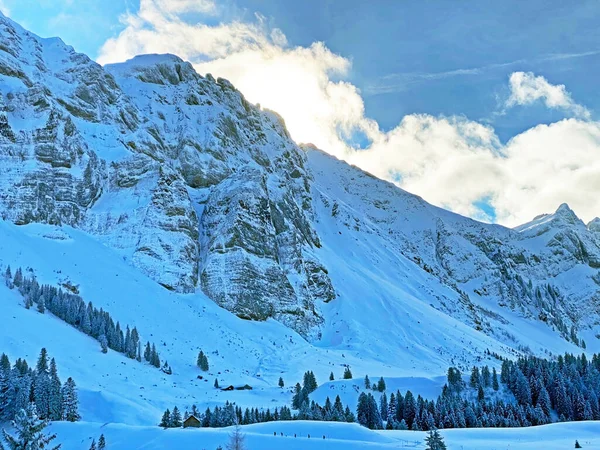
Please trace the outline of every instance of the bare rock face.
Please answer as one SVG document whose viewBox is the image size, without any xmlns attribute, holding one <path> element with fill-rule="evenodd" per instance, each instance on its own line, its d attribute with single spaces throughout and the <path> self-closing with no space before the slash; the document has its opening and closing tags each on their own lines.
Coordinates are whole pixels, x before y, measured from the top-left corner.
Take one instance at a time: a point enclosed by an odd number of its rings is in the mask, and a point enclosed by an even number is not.
<svg viewBox="0 0 600 450">
<path fill-rule="evenodd" d="M 214 188 L 205 207 L 201 223 L 204 260 L 202 266 L 201 281 L 203 290 L 220 305 L 245 318 L 259 320 L 275 317 L 285 322 L 291 320 L 289 316 L 306 316 L 301 301 L 283 270 L 282 256 L 272 215 L 266 175 L 258 169 L 250 168 L 237 172 Z M 317 316 L 306 320 L 316 321 Z"/>
<path fill-rule="evenodd" d="M 62 116 L 56 110 L 50 110 L 45 125 L 27 132 L 13 133 L 7 120 L 4 134 L 13 138 L 4 139 L 0 146 L 0 175 L 5 186 L 0 194 L 3 218 L 22 224 L 33 222 L 76 225 L 81 222 L 87 209 L 92 206 L 101 193 L 102 185 L 101 180 L 105 173 L 105 164 L 87 147 L 70 118 Z"/>
<path fill-rule="evenodd" d="M 197 270 L 199 254 L 198 249 L 198 219 L 189 197 L 184 183 L 177 173 L 167 168 L 161 168 L 159 178 L 143 221 L 140 223 L 139 240 L 133 256 L 133 263 L 151 277 L 168 289 L 181 292 L 193 292 L 197 282 Z"/>
</svg>

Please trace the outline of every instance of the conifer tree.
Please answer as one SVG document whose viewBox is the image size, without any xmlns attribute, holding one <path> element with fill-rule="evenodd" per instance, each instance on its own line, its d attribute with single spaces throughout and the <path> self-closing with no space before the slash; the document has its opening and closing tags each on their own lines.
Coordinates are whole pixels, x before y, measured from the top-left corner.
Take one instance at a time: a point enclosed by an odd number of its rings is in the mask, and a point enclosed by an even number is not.
<svg viewBox="0 0 600 450">
<path fill-rule="evenodd" d="M 3 429 L 3 436 L 8 446 L 8 450 L 36 450 L 40 449 L 55 450 L 59 449 L 60 445 L 50 447 L 50 443 L 55 439 L 56 435 L 48 435 L 44 434 L 44 430 L 47 425 L 47 421 L 42 420 L 38 417 L 35 405 L 31 402 L 26 409 L 21 409 L 17 414 L 13 422 L 13 426 L 16 432 L 16 436 L 12 436 Z"/>
<path fill-rule="evenodd" d="M 151 362 L 154 367 L 158 368 L 162 367 L 160 365 L 160 359 L 157 351 L 156 350 L 155 344 L 152 344 L 151 357 L 152 361 Z"/>
<path fill-rule="evenodd" d="M 487 365 L 482 368 L 481 373 L 481 379 L 484 387 L 489 387 L 491 383 L 491 376 L 490 371 L 488 366 Z"/>
<path fill-rule="evenodd" d="M 428 436 L 425 438 L 426 446 L 426 450 L 446 450 L 447 448 L 442 437 L 437 429 L 429 432 Z"/>
<path fill-rule="evenodd" d="M 280 377 L 278 382 L 278 386 L 281 388 L 285 387 L 284 386 L 284 381 L 282 377 Z"/>
<path fill-rule="evenodd" d="M 454 367 L 449 367 L 447 374 L 447 379 L 449 388 L 454 392 L 459 392 L 463 389 L 463 385 L 461 373 L 458 369 Z"/>
<path fill-rule="evenodd" d="M 106 446 L 106 442 L 105 439 L 104 434 L 101 434 L 99 439 L 98 442 L 98 450 L 105 450 Z"/>
<path fill-rule="evenodd" d="M 13 399 L 12 390 L 14 385 L 11 381 L 10 368 L 10 362 L 8 370 L 0 367 L 0 422 L 9 420 L 11 416 Z M 2 357 L 8 358 L 3 353 Z"/>
<path fill-rule="evenodd" d="M 380 414 L 382 418 L 382 419 L 387 418 L 388 407 L 388 403 L 386 394 L 384 392 L 380 399 Z"/>
<path fill-rule="evenodd" d="M 382 429 L 383 425 L 379 409 L 375 400 L 371 393 L 365 394 L 364 392 L 359 395 L 357 410 L 357 419 L 360 424 L 370 429 Z"/>
<path fill-rule="evenodd" d="M 161 421 L 159 425 L 161 427 L 165 428 L 169 428 L 171 425 L 171 414 L 169 409 L 167 409 L 163 414 Z"/>
<path fill-rule="evenodd" d="M 365 390 L 366 389 L 371 389 L 371 383 L 369 378 L 368 375 L 366 375 L 364 381 Z"/>
<path fill-rule="evenodd" d="M 209 370 L 209 366 L 208 359 L 202 350 L 200 350 L 200 351 L 197 358 L 197 366 L 203 371 L 207 371 Z"/>
<path fill-rule="evenodd" d="M 413 424 L 415 420 L 417 413 L 417 406 L 416 401 L 411 391 L 407 391 L 404 400 L 403 412 L 403 416 L 409 428 L 412 429 Z"/>
<path fill-rule="evenodd" d="M 80 416 L 78 412 L 78 399 L 75 382 L 70 376 L 65 383 L 62 390 L 64 417 L 66 421 L 74 422 L 79 420 Z"/>
<path fill-rule="evenodd" d="M 104 355 L 105 354 L 108 352 L 108 342 L 107 338 L 105 334 L 101 334 L 98 338 L 98 340 L 101 346 L 101 351 Z"/>
<path fill-rule="evenodd" d="M 16 270 L 13 281 L 13 285 L 18 288 L 20 288 L 22 285 L 23 281 L 23 277 L 21 268 L 20 267 Z"/>
<path fill-rule="evenodd" d="M 46 309 L 45 301 L 45 297 L 43 295 L 41 296 L 40 296 L 37 302 L 37 307 L 39 313 L 44 314 Z"/>
<path fill-rule="evenodd" d="M 48 359 L 47 350 L 44 348 L 42 348 L 38 360 L 36 367 L 36 370 L 38 374 L 43 373 L 47 373 L 48 371 Z"/>
<path fill-rule="evenodd" d="M 483 402 L 485 399 L 485 394 L 482 385 L 479 385 L 478 390 L 478 397 L 477 397 L 479 402 Z"/>
<path fill-rule="evenodd" d="M 299 382 L 295 386 L 294 391 L 294 395 L 292 399 L 292 408 L 296 410 L 300 409 L 302 405 L 302 388 Z"/>
<path fill-rule="evenodd" d="M 496 370 L 496 368 L 493 368 L 492 379 L 492 386 L 495 391 L 498 391 L 499 389 L 498 376 Z"/>
<path fill-rule="evenodd" d="M 36 412 L 41 419 L 50 419 L 50 407 L 49 403 L 50 395 L 50 380 L 48 364 L 48 357 L 46 349 L 42 348 L 37 364 L 35 373 L 33 394 L 36 407 Z"/>
<path fill-rule="evenodd" d="M 386 390 L 386 386 L 385 381 L 383 377 L 381 377 L 377 384 L 377 389 L 379 392 L 383 392 Z"/>
<path fill-rule="evenodd" d="M 334 377 L 333 371 L 332 373 L 331 371 L 329 378 L 330 381 L 334 381 L 335 378 Z"/>
<path fill-rule="evenodd" d="M 178 408 L 175 406 L 171 415 L 171 427 L 178 428 L 182 426 L 182 422 L 181 413 L 180 413 Z"/>
<path fill-rule="evenodd" d="M 145 347 L 144 356 L 145 361 L 152 363 L 152 350 L 150 344 L 150 342 L 148 341 Z"/>
<path fill-rule="evenodd" d="M 62 419 L 63 413 L 62 393 L 61 392 L 62 387 L 61 382 L 58 376 L 57 368 L 55 359 L 52 357 L 50 364 L 50 373 L 49 396 L 48 407 L 49 405 L 49 414 L 48 418 L 53 421 L 58 421 Z"/>
<path fill-rule="evenodd" d="M 165 361 L 161 369 L 165 374 L 170 375 L 172 374 L 172 370 L 169 364 L 168 365 L 168 361 L 165 360 Z"/>
<path fill-rule="evenodd" d="M 344 379 L 352 379 L 353 377 L 352 373 L 349 367 L 350 366 L 346 366 L 344 371 L 343 378 Z"/>
<path fill-rule="evenodd" d="M 478 367 L 474 366 L 471 373 L 470 379 L 470 383 L 469 383 L 472 388 L 477 389 L 480 383 L 480 376 Z"/>
<path fill-rule="evenodd" d="M 318 385 L 314 374 L 312 371 L 308 371 L 304 374 L 303 385 L 303 389 L 309 394 L 313 392 L 317 389 Z"/>
</svg>

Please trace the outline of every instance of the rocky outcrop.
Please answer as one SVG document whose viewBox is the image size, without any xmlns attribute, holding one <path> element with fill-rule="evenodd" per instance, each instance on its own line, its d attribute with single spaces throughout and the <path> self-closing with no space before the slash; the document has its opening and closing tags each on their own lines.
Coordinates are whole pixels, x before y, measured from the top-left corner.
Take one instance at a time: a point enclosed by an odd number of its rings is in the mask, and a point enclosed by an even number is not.
<svg viewBox="0 0 600 450">
<path fill-rule="evenodd" d="M 152 194 L 151 201 L 140 224 L 138 241 L 133 256 L 133 263 L 151 277 L 168 289 L 181 292 L 194 292 L 197 281 L 197 270 L 199 258 L 198 243 L 198 219 L 189 197 L 184 183 L 179 175 L 169 168 L 161 168 L 159 178 Z"/>
<path fill-rule="evenodd" d="M 333 296 L 331 284 L 322 268 L 316 263 L 307 261 L 309 272 L 300 267 L 291 268 L 298 276 L 306 279 L 305 285 L 311 287 L 310 292 L 303 292 L 301 288 L 294 288 L 291 278 L 286 274 L 285 269 L 304 259 L 300 253 L 302 244 L 292 245 L 281 237 L 290 229 L 291 220 L 274 205 L 267 181 L 269 176 L 257 168 L 246 168 L 235 173 L 212 189 L 201 219 L 203 258 L 200 277 L 203 290 L 218 303 L 242 317 L 250 319 L 263 320 L 269 317 L 274 317 L 306 334 L 311 326 L 321 322 L 316 306 L 310 297 L 329 302 Z"/>
<path fill-rule="evenodd" d="M 103 177 L 106 171 L 105 163 L 92 151 L 88 148 L 70 117 L 62 115 L 57 111 L 51 110 L 44 125 L 33 130 L 23 131 L 12 139 L 7 139 L 0 146 L 0 157 L 1 161 L 0 174 L 4 187 L 0 195 L 0 203 L 3 217 L 18 224 L 34 222 L 75 225 L 81 223 L 87 209 L 91 207 L 101 194 Z"/>
</svg>

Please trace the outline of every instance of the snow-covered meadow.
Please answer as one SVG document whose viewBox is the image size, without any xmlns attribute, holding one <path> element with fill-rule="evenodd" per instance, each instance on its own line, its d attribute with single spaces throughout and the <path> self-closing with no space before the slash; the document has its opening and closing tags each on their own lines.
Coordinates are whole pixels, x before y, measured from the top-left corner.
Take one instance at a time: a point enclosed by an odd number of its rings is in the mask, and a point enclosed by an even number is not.
<svg viewBox="0 0 600 450">
<path fill-rule="evenodd" d="M 248 450 L 327 450 L 334 449 L 355 450 L 364 449 L 383 450 L 405 448 L 425 449 L 424 439 L 427 433 L 410 431 L 372 431 L 355 424 L 347 424 L 300 421 L 296 422 L 281 422 L 251 425 L 241 427 Z M 93 438 L 97 441 L 100 434 L 105 434 L 108 449 L 114 450 L 160 450 L 165 449 L 190 450 L 214 450 L 219 446 L 226 447 L 232 429 L 171 429 L 165 430 L 155 427 L 138 427 L 115 424 L 103 424 L 82 422 L 73 424 L 55 423 L 48 429 L 58 434 L 57 440 L 63 444 L 62 450 L 73 450 L 88 449 Z M 442 434 L 449 450 L 564 450 L 573 448 L 576 440 L 586 449 L 600 449 L 600 422 L 577 422 L 556 424 L 537 427 L 510 429 L 464 429 L 442 430 Z"/>
</svg>

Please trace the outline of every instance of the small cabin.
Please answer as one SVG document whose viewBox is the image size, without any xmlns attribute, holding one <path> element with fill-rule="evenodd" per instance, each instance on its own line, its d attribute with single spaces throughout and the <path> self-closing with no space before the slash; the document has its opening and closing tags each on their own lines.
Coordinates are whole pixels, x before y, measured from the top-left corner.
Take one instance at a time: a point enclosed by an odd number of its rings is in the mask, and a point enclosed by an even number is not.
<svg viewBox="0 0 600 450">
<path fill-rule="evenodd" d="M 189 427 L 193 428 L 197 428 L 201 427 L 201 423 L 194 415 L 190 415 L 183 423 L 183 427 L 185 428 L 189 428 Z"/>
<path fill-rule="evenodd" d="M 231 385 L 227 387 L 220 389 L 223 391 L 233 391 L 235 389 L 233 385 Z"/>
</svg>

